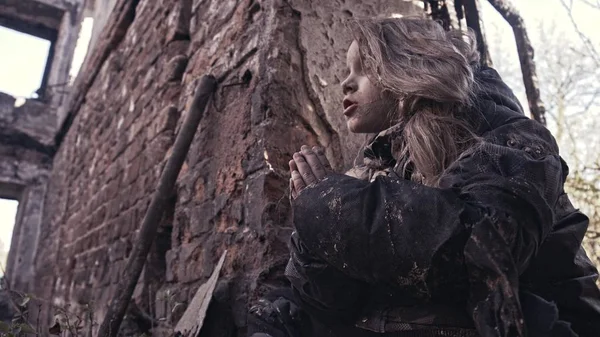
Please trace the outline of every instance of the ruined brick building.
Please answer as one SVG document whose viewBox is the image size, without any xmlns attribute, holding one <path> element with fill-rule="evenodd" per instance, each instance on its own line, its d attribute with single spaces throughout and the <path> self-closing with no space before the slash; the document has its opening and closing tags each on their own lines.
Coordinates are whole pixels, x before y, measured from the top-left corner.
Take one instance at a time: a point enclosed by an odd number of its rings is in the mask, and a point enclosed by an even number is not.
<svg viewBox="0 0 600 337">
<path fill-rule="evenodd" d="M 206 282 L 223 250 L 229 250 L 209 316 L 213 314 L 214 336 L 243 329 L 248 303 L 266 289 L 278 283 L 286 258 L 289 221 L 287 160 L 303 144 L 319 144 L 328 148 L 331 161 L 337 169 L 350 167 L 363 139 L 350 136 L 338 108 L 341 100 L 340 80 L 344 77 L 345 50 L 351 41 L 342 21 L 347 17 L 419 13 L 424 10 L 408 0 L 328 0 L 1 0 L 0 5 L 0 25 L 50 40 L 51 48 L 39 96 L 15 108 L 15 98 L 0 92 L 0 197 L 20 200 L 6 275 L 13 289 L 33 294 L 42 305 L 40 323 L 52 324 L 57 307 L 67 307 L 76 312 L 92 306 L 96 323 L 101 321 L 120 279 L 127 256 L 187 106 L 197 78 L 210 72 L 222 83 L 202 121 L 191 148 L 134 297 L 137 307 L 157 320 L 175 322 L 201 283 Z M 95 20 L 86 60 L 73 83 L 65 86 L 81 22 L 87 16 Z"/>
</svg>

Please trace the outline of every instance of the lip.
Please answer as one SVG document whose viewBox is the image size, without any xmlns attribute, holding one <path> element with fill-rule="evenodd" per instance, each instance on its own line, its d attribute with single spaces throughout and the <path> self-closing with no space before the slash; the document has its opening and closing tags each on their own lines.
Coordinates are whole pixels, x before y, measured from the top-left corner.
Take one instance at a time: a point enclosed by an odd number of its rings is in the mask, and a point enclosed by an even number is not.
<svg viewBox="0 0 600 337">
<path fill-rule="evenodd" d="M 358 106 L 358 104 L 354 103 L 353 104 L 349 106 L 344 110 L 343 114 L 348 117 L 350 117 L 354 111 L 355 111 Z"/>
<path fill-rule="evenodd" d="M 358 107 L 358 104 L 357 103 L 347 99 L 344 99 L 343 102 L 343 106 L 344 110 L 343 114 L 346 116 L 350 116 L 354 110 Z"/>
</svg>

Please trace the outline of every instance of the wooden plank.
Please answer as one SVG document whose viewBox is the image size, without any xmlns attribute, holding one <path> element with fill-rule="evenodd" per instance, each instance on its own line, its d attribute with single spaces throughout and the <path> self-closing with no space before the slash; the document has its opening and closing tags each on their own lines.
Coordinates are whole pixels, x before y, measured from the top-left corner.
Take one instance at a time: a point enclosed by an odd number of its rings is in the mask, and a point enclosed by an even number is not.
<svg viewBox="0 0 600 337">
<path fill-rule="evenodd" d="M 175 334 L 179 333 L 186 337 L 196 337 L 200 332 L 207 313 L 208 307 L 212 298 L 219 276 L 222 267 L 227 253 L 227 251 L 224 251 L 211 276 L 208 281 L 200 286 L 186 310 L 184 314 L 177 324 L 175 330 Z"/>
</svg>

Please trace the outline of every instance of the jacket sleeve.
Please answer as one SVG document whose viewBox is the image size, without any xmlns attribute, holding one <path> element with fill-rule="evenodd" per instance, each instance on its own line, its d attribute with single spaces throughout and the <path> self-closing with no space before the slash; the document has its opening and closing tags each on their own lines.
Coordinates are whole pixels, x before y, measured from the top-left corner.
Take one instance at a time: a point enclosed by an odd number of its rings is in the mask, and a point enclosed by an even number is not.
<svg viewBox="0 0 600 337">
<path fill-rule="evenodd" d="M 518 301 L 518 277 L 525 269 L 553 224 L 553 207 L 562 191 L 564 179 L 562 163 L 554 140 L 547 130 L 535 122 L 527 120 L 498 128 L 488 135 L 481 144 L 464 155 L 443 175 L 439 188 L 428 187 L 405 180 L 394 180 L 381 177 L 370 183 L 339 175 L 332 175 L 313 187 L 304 190 L 294 204 L 294 222 L 298 234 L 309 250 L 350 277 L 370 283 L 383 283 L 394 286 L 415 288 L 426 298 L 442 286 L 446 275 L 452 281 L 452 273 L 464 272 L 469 284 L 469 308 L 474 314 L 475 323 L 482 336 L 519 336 L 524 334 L 521 309 Z"/>
<path fill-rule="evenodd" d="M 589 218 L 573 207 L 567 195 L 563 194 L 559 199 L 556 209 L 558 221 L 555 222 L 553 229 L 544 242 L 535 258 L 526 272 L 520 279 L 521 288 L 534 290 L 547 300 L 557 304 L 560 310 L 560 318 L 571 323 L 573 330 L 581 337 L 589 337 L 596 336 L 600 330 L 600 291 L 597 285 L 598 272 L 588 257 L 581 244 L 588 226 Z"/>
<path fill-rule="evenodd" d="M 290 238 L 290 259 L 284 273 L 290 282 L 296 298 L 300 301 L 303 309 L 325 322 L 352 322 L 362 310 L 364 282 L 350 278 L 332 266 L 312 255 L 301 241 L 295 231 Z"/>
</svg>

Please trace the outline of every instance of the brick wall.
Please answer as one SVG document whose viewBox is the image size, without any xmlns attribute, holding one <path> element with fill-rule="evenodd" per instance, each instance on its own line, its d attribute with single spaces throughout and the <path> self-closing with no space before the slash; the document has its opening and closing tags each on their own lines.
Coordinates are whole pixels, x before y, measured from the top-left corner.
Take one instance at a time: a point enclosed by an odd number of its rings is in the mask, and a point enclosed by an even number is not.
<svg viewBox="0 0 600 337">
<path fill-rule="evenodd" d="M 195 79 L 208 72 L 216 75 L 223 83 L 207 110 L 180 175 L 176 191 L 162 221 L 160 232 L 135 295 L 136 306 L 156 317 L 175 322 L 200 284 L 208 279 L 221 252 L 229 250 L 210 317 L 222 317 L 210 320 L 208 335 L 221 336 L 225 330 L 244 327 L 248 303 L 270 288 L 281 284 L 281 274 L 287 252 L 286 244 L 291 229 L 289 218 L 287 160 L 303 144 L 328 146 L 330 158 L 339 170 L 352 164 L 360 140 L 347 134 L 340 111 L 341 90 L 338 85 L 344 74 L 345 50 L 350 42 L 341 21 L 351 15 L 370 15 L 413 10 L 407 2 L 380 0 L 364 6 L 360 1 L 256 0 L 193 1 L 189 0 L 119 0 L 115 6 L 117 12 L 126 2 L 135 5 L 135 15 L 109 17 L 106 30 L 118 24 L 119 37 L 106 42 L 101 34 L 92 55 L 82 69 L 78 83 L 74 97 L 84 97 L 73 101 L 72 122 L 56 155 L 48 190 L 36 265 L 35 294 L 59 306 L 70 305 L 75 312 L 93 303 L 96 321 L 100 322 L 114 293 L 132 244 L 180 122 L 191 100 Z M 51 322 L 54 311 L 45 309 L 43 321 Z M 93 59 L 101 59 L 97 73 Z"/>
</svg>

